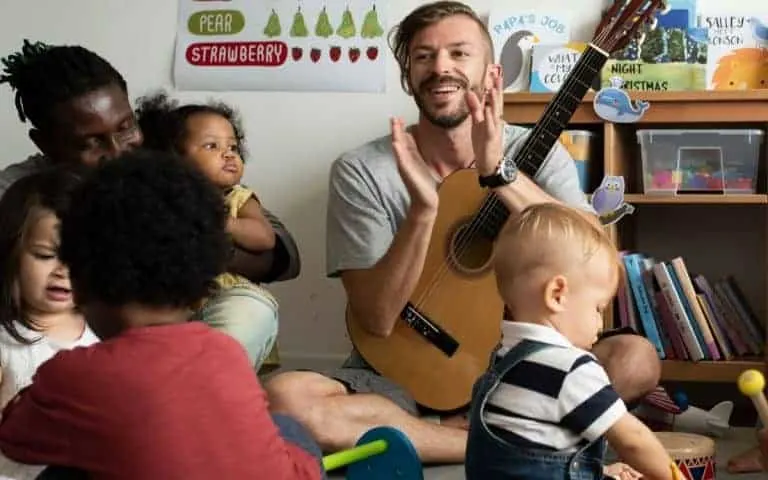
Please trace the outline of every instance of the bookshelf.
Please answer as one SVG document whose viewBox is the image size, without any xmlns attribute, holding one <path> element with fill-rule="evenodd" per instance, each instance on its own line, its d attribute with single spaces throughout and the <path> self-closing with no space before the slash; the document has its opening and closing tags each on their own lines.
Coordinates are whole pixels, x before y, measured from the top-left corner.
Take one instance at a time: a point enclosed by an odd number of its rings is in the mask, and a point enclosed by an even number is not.
<svg viewBox="0 0 768 480">
<path fill-rule="evenodd" d="M 626 183 L 625 201 L 636 206 L 635 213 L 606 228 L 619 249 L 640 251 L 663 261 L 682 255 L 689 270 L 716 278 L 728 274 L 733 274 L 752 308 L 765 327 L 768 312 L 768 197 L 765 146 L 760 156 L 757 174 L 757 193 L 736 195 L 705 194 L 660 196 L 642 194 L 640 149 L 635 132 L 641 128 L 743 128 L 768 130 L 768 90 L 743 91 L 659 92 L 629 92 L 633 98 L 649 101 L 651 106 L 639 123 L 631 124 L 615 124 L 605 122 L 595 114 L 592 106 L 593 92 L 587 94 L 569 123 L 568 130 L 590 130 L 598 135 L 590 162 L 590 191 L 597 187 L 604 174 L 623 175 Z M 691 361 L 663 360 L 662 379 L 666 381 L 733 382 L 743 370 L 754 367 L 766 373 L 766 358 L 746 357 L 723 361 Z M 504 118 L 508 123 L 531 126 L 539 119 L 552 96 L 545 93 L 505 93 Z M 606 328 L 612 327 L 617 314 L 615 308 L 605 313 Z"/>
</svg>

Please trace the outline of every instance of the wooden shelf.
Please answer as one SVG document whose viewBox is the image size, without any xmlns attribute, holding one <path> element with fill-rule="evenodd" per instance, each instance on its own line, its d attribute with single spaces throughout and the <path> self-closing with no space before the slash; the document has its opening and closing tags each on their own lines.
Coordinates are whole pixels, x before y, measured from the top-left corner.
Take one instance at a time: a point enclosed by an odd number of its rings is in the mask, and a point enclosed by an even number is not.
<svg viewBox="0 0 768 480">
<path fill-rule="evenodd" d="M 688 269 L 714 279 L 729 274 L 734 274 L 757 315 L 764 319 L 768 314 L 768 209 L 761 207 L 768 204 L 768 171 L 765 152 L 768 148 L 763 148 L 757 170 L 758 194 L 686 194 L 670 195 L 634 193 L 625 195 L 625 201 L 631 204 L 651 206 L 655 208 L 638 208 L 634 214 L 606 229 L 620 250 L 641 251 L 658 259 L 669 259 L 679 255 L 685 259 Z M 598 143 L 594 145 L 590 158 L 594 159 L 590 180 L 591 188 L 596 188 L 603 175 L 624 176 L 628 191 L 642 191 L 639 149 L 636 130 L 645 128 L 708 129 L 733 128 L 768 129 L 768 89 L 740 91 L 654 92 L 628 91 L 631 99 L 649 101 L 650 107 L 637 124 L 609 124 L 596 115 L 593 108 L 594 92 L 587 93 L 570 120 L 568 129 L 587 130 L 597 133 Z M 756 357 L 722 361 L 704 361 L 698 362 L 666 360 L 662 362 L 662 379 L 667 381 L 734 382 L 742 371 L 752 368 L 768 373 L 766 359 Z M 533 125 L 540 119 L 554 95 L 543 93 L 511 93 L 504 96 L 504 119 L 511 124 Z M 604 319 L 606 329 L 618 324 L 614 309 L 607 309 Z M 664 207 L 677 205 L 713 206 L 682 211 Z M 759 208 L 737 208 L 741 206 L 755 206 Z"/>
<path fill-rule="evenodd" d="M 756 369 L 764 373 L 768 372 L 766 368 L 766 361 L 759 358 L 743 359 L 725 361 L 708 361 L 694 362 L 688 361 L 666 360 L 662 361 L 662 378 L 667 381 L 679 381 L 735 383 L 738 377 L 744 370 L 751 369 Z"/>
<path fill-rule="evenodd" d="M 687 91 L 671 92 L 667 91 L 649 92 L 628 91 L 632 99 L 640 99 L 655 102 L 687 103 L 694 102 L 733 102 L 768 101 L 768 89 L 755 89 L 757 90 L 729 91 L 725 90 L 719 91 Z M 520 92 L 503 94 L 505 103 L 530 103 L 547 104 L 554 95 L 549 93 L 539 93 Z M 590 91 L 585 96 L 581 103 L 592 103 L 595 93 Z"/>
<path fill-rule="evenodd" d="M 634 194 L 625 194 L 625 201 L 631 204 L 692 204 L 768 204 L 768 195 L 762 194 L 740 194 L 728 195 L 710 194 L 656 195 Z"/>
<path fill-rule="evenodd" d="M 768 122 L 768 89 L 763 90 L 682 92 L 628 92 L 633 100 L 644 100 L 650 102 L 650 107 L 643 117 L 643 123 L 667 124 L 672 123 L 741 122 Z M 515 118 L 514 124 L 535 124 L 554 95 L 546 93 L 509 93 L 504 95 L 504 118 Z M 594 92 L 588 92 L 574 114 L 570 124 L 601 124 L 605 121 L 595 114 L 593 108 Z"/>
</svg>

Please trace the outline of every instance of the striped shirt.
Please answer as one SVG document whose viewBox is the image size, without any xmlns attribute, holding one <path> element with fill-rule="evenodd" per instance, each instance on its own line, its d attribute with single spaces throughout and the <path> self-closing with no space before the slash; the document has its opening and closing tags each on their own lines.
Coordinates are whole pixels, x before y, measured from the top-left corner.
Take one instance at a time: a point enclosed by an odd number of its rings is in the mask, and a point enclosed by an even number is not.
<svg viewBox="0 0 768 480">
<path fill-rule="evenodd" d="M 529 323 L 504 321 L 502 327 L 502 346 L 498 354 L 503 355 L 524 339 L 533 340 L 552 345 L 531 355 L 519 363 L 506 374 L 490 396 L 483 414 L 487 424 L 503 430 L 504 438 L 525 446 L 563 451 L 574 451 L 585 441 L 597 440 L 627 412 L 626 406 L 613 388 L 605 371 L 592 354 L 575 347 L 563 336 L 553 328 Z"/>
</svg>

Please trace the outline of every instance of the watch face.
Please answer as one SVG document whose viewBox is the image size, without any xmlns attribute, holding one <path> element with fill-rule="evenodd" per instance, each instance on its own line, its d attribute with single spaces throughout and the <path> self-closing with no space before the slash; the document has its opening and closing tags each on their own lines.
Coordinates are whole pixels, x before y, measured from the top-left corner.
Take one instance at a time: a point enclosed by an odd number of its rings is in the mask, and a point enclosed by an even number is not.
<svg viewBox="0 0 768 480">
<path fill-rule="evenodd" d="M 503 178 L 507 181 L 513 180 L 517 169 L 516 164 L 512 161 L 504 160 L 501 165 L 499 173 Z"/>
</svg>

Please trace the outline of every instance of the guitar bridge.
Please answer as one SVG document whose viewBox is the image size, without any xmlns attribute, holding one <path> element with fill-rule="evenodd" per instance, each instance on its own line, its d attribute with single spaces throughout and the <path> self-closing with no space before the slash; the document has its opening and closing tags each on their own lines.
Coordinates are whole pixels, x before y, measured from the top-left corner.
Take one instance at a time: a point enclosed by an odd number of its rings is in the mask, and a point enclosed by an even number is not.
<svg viewBox="0 0 768 480">
<path fill-rule="evenodd" d="M 414 330 L 423 337 L 430 343 L 444 353 L 447 357 L 452 357 L 458 349 L 459 343 L 447 332 L 437 325 L 432 322 L 420 312 L 416 308 L 412 303 L 408 302 L 399 316 Z"/>
</svg>

